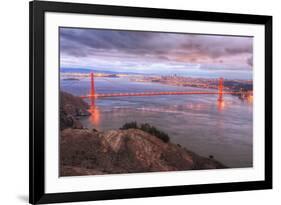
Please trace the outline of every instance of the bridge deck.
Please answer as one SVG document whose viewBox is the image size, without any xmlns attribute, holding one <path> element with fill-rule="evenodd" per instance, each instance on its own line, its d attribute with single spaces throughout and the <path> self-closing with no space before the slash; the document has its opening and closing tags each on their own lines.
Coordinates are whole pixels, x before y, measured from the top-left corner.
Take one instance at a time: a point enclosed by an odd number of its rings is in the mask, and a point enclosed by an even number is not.
<svg viewBox="0 0 281 205">
<path fill-rule="evenodd" d="M 112 97 L 137 96 L 149 96 L 166 95 L 193 95 L 202 94 L 211 95 L 216 94 L 214 95 L 223 94 L 221 95 L 228 94 L 240 94 L 243 92 L 198 92 L 183 91 L 179 92 L 148 92 L 130 93 L 105 93 L 97 94 L 93 95 L 81 96 L 81 98 L 90 98 L 94 97 L 95 98 Z"/>
</svg>

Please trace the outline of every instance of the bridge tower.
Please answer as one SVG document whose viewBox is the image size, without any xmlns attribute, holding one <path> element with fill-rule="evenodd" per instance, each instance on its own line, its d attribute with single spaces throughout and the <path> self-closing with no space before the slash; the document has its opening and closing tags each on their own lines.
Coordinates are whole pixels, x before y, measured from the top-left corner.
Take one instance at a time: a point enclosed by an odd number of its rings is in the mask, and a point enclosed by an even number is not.
<svg viewBox="0 0 281 205">
<path fill-rule="evenodd" d="M 220 79 L 219 77 L 218 90 L 218 101 L 221 102 L 223 101 L 223 83 L 224 79 L 221 77 Z"/>
<path fill-rule="evenodd" d="M 94 108 L 95 104 L 95 92 L 94 77 L 94 73 L 91 73 L 90 75 L 91 79 L 91 83 L 90 96 L 89 95 L 90 101 L 90 107 L 93 108 Z"/>
</svg>

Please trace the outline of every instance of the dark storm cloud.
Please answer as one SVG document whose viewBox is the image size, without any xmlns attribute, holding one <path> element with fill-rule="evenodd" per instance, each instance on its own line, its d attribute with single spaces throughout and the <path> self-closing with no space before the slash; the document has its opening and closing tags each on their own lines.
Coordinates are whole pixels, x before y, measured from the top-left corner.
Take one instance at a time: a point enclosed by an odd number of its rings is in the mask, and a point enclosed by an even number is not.
<svg viewBox="0 0 281 205">
<path fill-rule="evenodd" d="M 83 48 L 87 50 L 92 50 L 94 51 L 100 49 L 115 50 L 131 52 L 138 52 L 143 53 L 147 52 L 147 49 L 153 49 L 153 45 L 149 41 L 154 37 L 154 33 L 144 32 L 129 32 L 108 30 L 78 29 L 61 29 L 61 47 L 63 51 L 68 52 L 72 49 Z M 67 43 L 68 47 L 64 47 Z"/>
<path fill-rule="evenodd" d="M 231 54 L 235 54 L 248 53 L 252 53 L 252 46 L 251 44 L 247 45 L 246 44 L 243 46 L 238 47 L 234 48 L 236 47 L 232 48 L 226 48 L 226 53 Z"/>
<path fill-rule="evenodd" d="M 227 64 L 227 66 L 222 66 L 217 69 L 231 69 L 231 67 L 240 68 L 247 66 L 247 70 L 252 67 L 252 38 L 248 37 L 236 37 L 226 36 L 204 35 L 180 34 L 152 32 L 122 31 L 112 30 L 88 29 L 82 29 L 60 28 L 60 49 L 64 62 L 73 62 L 73 58 L 77 59 L 75 64 L 79 64 L 79 59 L 84 62 L 91 62 L 94 60 L 101 63 L 105 62 L 119 65 L 121 61 L 134 65 L 140 65 L 160 63 L 176 67 L 175 63 L 181 66 L 185 63 L 196 63 L 208 65 L 217 65 L 212 67 L 220 66 L 220 64 Z M 229 64 L 237 64 L 233 66 L 229 66 Z M 203 69 L 207 66 L 200 66 Z"/>
<path fill-rule="evenodd" d="M 252 52 L 252 38 L 240 37 L 223 36 L 199 35 L 195 36 L 194 34 L 194 36 L 186 38 L 186 42 L 185 42 L 180 46 L 186 50 L 190 50 L 196 53 L 204 55 L 209 57 L 210 58 L 217 58 L 223 56 L 225 56 L 241 54 L 247 53 L 251 54 Z"/>
<path fill-rule="evenodd" d="M 253 64 L 253 57 L 249 57 L 247 60 L 248 65 L 252 66 Z"/>
</svg>

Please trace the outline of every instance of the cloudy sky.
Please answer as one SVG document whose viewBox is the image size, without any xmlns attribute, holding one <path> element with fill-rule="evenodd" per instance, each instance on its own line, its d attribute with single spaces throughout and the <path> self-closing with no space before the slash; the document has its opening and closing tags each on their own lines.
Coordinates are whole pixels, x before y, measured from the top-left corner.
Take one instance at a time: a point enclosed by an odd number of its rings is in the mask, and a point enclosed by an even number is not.
<svg viewBox="0 0 281 205">
<path fill-rule="evenodd" d="M 224 36 L 214 35 L 183 34 L 173 33 L 145 32 L 112 30 L 86 29 L 60 28 L 60 56 L 61 68 L 89 68 L 97 70 L 103 70 L 125 72 L 129 72 L 159 74 L 178 74 L 194 76 L 218 76 L 227 77 L 231 76 L 237 78 L 252 79 L 252 56 L 253 42 L 251 37 Z"/>
</svg>

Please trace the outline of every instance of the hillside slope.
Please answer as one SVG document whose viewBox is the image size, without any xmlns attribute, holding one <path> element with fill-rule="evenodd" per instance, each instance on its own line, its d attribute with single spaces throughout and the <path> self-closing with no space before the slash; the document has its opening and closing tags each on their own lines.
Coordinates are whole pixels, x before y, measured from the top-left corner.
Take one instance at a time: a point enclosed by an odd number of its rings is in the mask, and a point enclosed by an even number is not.
<svg viewBox="0 0 281 205">
<path fill-rule="evenodd" d="M 76 129 L 68 128 L 61 131 L 60 146 L 60 161 L 61 165 L 60 174 L 62 176 L 106 174 L 129 173 L 134 173 L 160 171 L 176 171 L 183 170 L 208 169 L 225 168 L 225 166 L 218 162 L 212 159 L 202 157 L 181 147 L 170 142 L 166 143 L 154 136 L 138 129 L 118 130 L 113 130 L 105 132 L 99 132 L 86 129 Z"/>
</svg>

